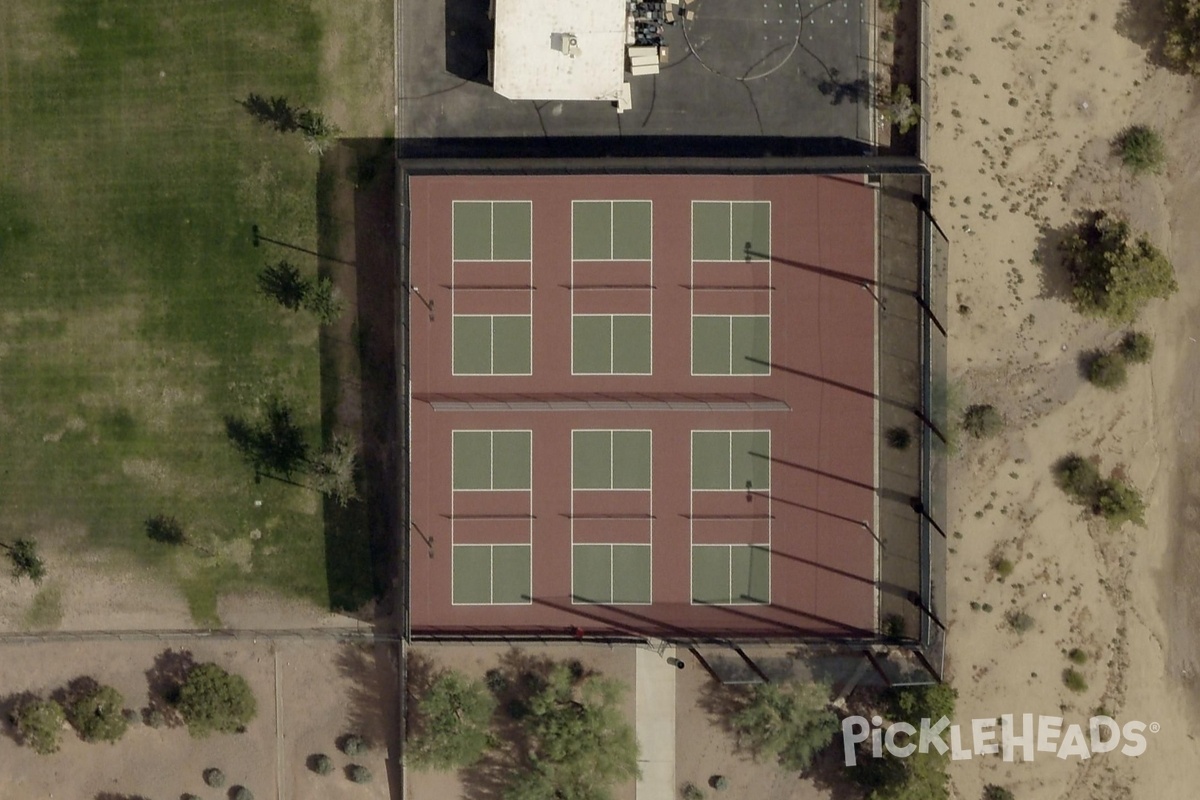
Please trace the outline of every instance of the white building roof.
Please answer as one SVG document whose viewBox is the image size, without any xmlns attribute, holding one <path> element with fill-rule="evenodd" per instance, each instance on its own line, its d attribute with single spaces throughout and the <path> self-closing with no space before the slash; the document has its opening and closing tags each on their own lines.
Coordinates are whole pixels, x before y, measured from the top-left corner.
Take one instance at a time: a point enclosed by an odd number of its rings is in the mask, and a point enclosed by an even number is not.
<svg viewBox="0 0 1200 800">
<path fill-rule="evenodd" d="M 496 92 L 511 99 L 554 100 L 617 100 L 624 82 L 624 54 L 627 0 L 495 0 L 495 35 L 493 85 Z M 577 39 L 577 49 L 573 58 L 555 47 L 563 34 Z"/>
</svg>

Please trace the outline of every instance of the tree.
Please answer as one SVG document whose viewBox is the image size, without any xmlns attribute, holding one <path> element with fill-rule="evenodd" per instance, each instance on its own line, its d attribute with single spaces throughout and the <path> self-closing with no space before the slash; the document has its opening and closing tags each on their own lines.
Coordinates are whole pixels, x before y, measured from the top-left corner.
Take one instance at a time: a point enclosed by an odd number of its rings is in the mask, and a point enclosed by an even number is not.
<svg viewBox="0 0 1200 800">
<path fill-rule="evenodd" d="M 340 130 L 337 126 L 325 119 L 324 115 L 316 111 L 305 109 L 299 115 L 298 124 L 310 152 L 320 156 L 335 142 Z"/>
<path fill-rule="evenodd" d="M 51 699 L 33 697 L 20 702 L 12 712 L 12 722 L 22 741 L 39 754 L 50 754 L 58 751 L 60 747 L 62 727 L 65 721 L 65 712 L 59 703 Z"/>
<path fill-rule="evenodd" d="M 528 739 L 528 768 L 517 775 L 505 794 L 506 800 L 609 800 L 613 782 L 638 777 L 638 747 L 634 732 L 617 707 L 623 688 L 614 681 L 593 674 L 575 681 L 566 665 L 556 665 L 528 701 L 526 713 L 521 722 Z"/>
<path fill-rule="evenodd" d="M 258 472 L 289 477 L 307 462 L 308 446 L 300 427 L 294 422 L 292 409 L 289 404 L 276 398 L 265 400 L 263 419 L 253 424 L 239 418 L 229 417 L 225 420 L 227 434 L 233 444 L 242 454 L 245 460 Z"/>
<path fill-rule="evenodd" d="M 935 722 L 943 717 L 954 718 L 957 691 L 947 683 L 940 683 L 931 685 L 893 688 L 889 693 L 889 712 L 894 720 L 918 724 L 923 718 Z"/>
<path fill-rule="evenodd" d="M 919 122 L 921 118 L 920 106 L 913 101 L 911 88 L 906 84 L 899 84 L 894 87 L 891 95 L 883 95 L 880 100 L 880 112 L 883 118 L 897 126 L 898 131 L 901 135 L 905 134 Z"/>
<path fill-rule="evenodd" d="M 1166 0 L 1164 7 L 1166 14 L 1167 30 L 1164 45 L 1164 54 L 1175 69 L 1194 74 L 1200 73 L 1200 4 L 1195 0 Z"/>
<path fill-rule="evenodd" d="M 311 287 L 303 299 L 303 307 L 316 316 L 320 324 L 327 325 L 334 324 L 344 311 L 345 304 L 339 292 L 329 278 L 321 277 Z"/>
<path fill-rule="evenodd" d="M 1161 135 L 1153 128 L 1143 125 L 1135 125 L 1127 128 L 1117 137 L 1115 144 L 1124 165 L 1136 174 L 1160 172 L 1166 160 L 1165 148 Z"/>
<path fill-rule="evenodd" d="M 9 544 L 0 543 L 0 547 L 4 547 L 12 565 L 11 573 L 15 581 L 25 577 L 30 578 L 35 584 L 41 582 L 46 572 L 44 563 L 38 553 L 38 546 L 35 540 L 20 538 Z"/>
<path fill-rule="evenodd" d="M 815 755 L 831 742 L 838 729 L 838 717 L 830 708 L 828 687 L 815 683 L 790 683 L 765 683 L 754 686 L 746 703 L 732 718 L 731 723 L 739 738 L 739 742 L 749 747 L 757 757 L 768 756 L 777 758 L 787 770 L 804 771 L 810 766 Z"/>
<path fill-rule="evenodd" d="M 253 117 L 262 124 L 268 125 L 277 131 L 285 133 L 297 130 L 299 126 L 298 115 L 302 110 L 291 107 L 286 98 L 282 97 L 273 97 L 267 98 L 251 92 L 244 100 L 239 101 L 240 105 Z"/>
<path fill-rule="evenodd" d="M 348 777 L 353 783 L 365 784 L 373 782 L 373 775 L 370 770 L 366 766 L 354 764 L 348 768 Z"/>
<path fill-rule="evenodd" d="M 946 773 L 947 757 L 931 749 L 926 753 L 916 752 L 903 759 L 887 754 L 880 758 L 874 758 L 869 755 L 861 755 L 857 766 L 849 771 L 850 779 L 868 791 L 867 800 L 945 800 L 949 797 L 948 780 Z"/>
<path fill-rule="evenodd" d="M 124 697 L 114 687 L 96 684 L 88 680 L 89 686 L 75 697 L 69 705 L 67 711 L 67 718 L 83 739 L 89 742 L 99 741 L 116 742 L 124 735 L 128 727 L 128 723 L 123 714 Z"/>
<path fill-rule="evenodd" d="M 420 769 L 449 770 L 469 766 L 477 762 L 489 744 L 489 725 L 497 703 L 482 682 L 470 681 L 456 672 L 445 672 L 436 679 L 418 701 L 416 708 L 416 724 L 412 730 L 407 751 L 413 764 Z"/>
<path fill-rule="evenodd" d="M 1077 454 L 1071 454 L 1058 461 L 1053 468 L 1054 477 L 1060 488 L 1078 502 L 1090 503 L 1095 496 L 1101 481 L 1098 467 L 1094 462 Z"/>
<path fill-rule="evenodd" d="M 1107 520 L 1108 524 L 1115 529 L 1127 521 L 1145 527 L 1144 515 L 1145 504 L 1138 490 L 1133 486 L 1119 479 L 1109 478 L 1102 482 L 1098 491 L 1095 503 L 1095 511 Z"/>
<path fill-rule="evenodd" d="M 187 542 L 186 534 L 181 523 L 173 516 L 159 514 L 145 520 L 145 528 L 148 538 L 156 542 L 173 545 L 180 545 Z"/>
<path fill-rule="evenodd" d="M 281 305 L 288 309 L 295 311 L 299 310 L 312 289 L 311 282 L 301 276 L 299 269 L 284 258 L 276 263 L 266 266 L 257 276 L 259 289 L 266 296 L 277 301 Z"/>
<path fill-rule="evenodd" d="M 1073 301 L 1080 313 L 1120 323 L 1133 322 L 1150 299 L 1168 297 L 1178 289 L 1172 264 L 1143 234 L 1130 243 L 1131 229 L 1125 220 L 1100 211 L 1090 213 L 1063 245 L 1064 254 L 1071 273 Z"/>
<path fill-rule="evenodd" d="M 358 454 L 357 447 L 353 441 L 334 435 L 329 446 L 312 460 L 311 471 L 316 489 L 344 507 L 351 501 L 359 498 L 355 480 L 358 463 Z"/>
<path fill-rule="evenodd" d="M 179 692 L 176 704 L 193 737 L 203 738 L 214 732 L 232 733 L 238 731 L 254 718 L 257 710 L 254 695 L 244 678 L 227 672 L 212 662 L 196 665 L 188 674 Z"/>
</svg>

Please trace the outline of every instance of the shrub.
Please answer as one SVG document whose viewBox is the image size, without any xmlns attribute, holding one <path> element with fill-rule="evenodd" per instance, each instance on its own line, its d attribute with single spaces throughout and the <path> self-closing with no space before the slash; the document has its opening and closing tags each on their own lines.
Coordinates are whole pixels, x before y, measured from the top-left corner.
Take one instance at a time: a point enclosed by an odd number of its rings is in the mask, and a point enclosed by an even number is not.
<svg viewBox="0 0 1200 800">
<path fill-rule="evenodd" d="M 681 795 L 684 800 L 704 800 L 705 796 L 704 791 L 693 783 L 687 782 L 681 787 Z"/>
<path fill-rule="evenodd" d="M 1060 488 L 1078 502 L 1091 503 L 1097 492 L 1101 482 L 1098 468 L 1095 463 L 1076 454 L 1072 454 L 1062 459 L 1054 466 L 1053 471 L 1055 479 Z"/>
<path fill-rule="evenodd" d="M 369 745 L 363 737 L 355 734 L 350 734 L 345 737 L 342 744 L 342 750 L 345 754 L 353 757 L 367 753 L 369 750 Z"/>
<path fill-rule="evenodd" d="M 147 708 L 143 713 L 145 723 L 152 728 L 161 728 L 166 722 L 165 716 L 161 710 L 157 708 Z"/>
<path fill-rule="evenodd" d="M 906 624 L 904 618 L 898 614 L 887 614 L 882 621 L 882 633 L 887 638 L 904 638 L 906 631 Z"/>
<path fill-rule="evenodd" d="M 508 677 L 504 671 L 500 669 L 493 668 L 488 670 L 485 677 L 485 682 L 489 690 L 498 695 L 508 691 L 510 683 Z"/>
<path fill-rule="evenodd" d="M 1178 289 L 1171 262 L 1142 234 L 1131 242 L 1131 228 L 1124 220 L 1101 211 L 1089 212 L 1078 228 L 1063 242 L 1063 253 L 1071 274 L 1073 302 L 1080 313 L 1120 323 L 1133 322 L 1151 298 L 1167 298 Z"/>
<path fill-rule="evenodd" d="M 1081 693 L 1087 690 L 1088 686 L 1084 676 L 1078 671 L 1073 668 L 1068 668 L 1063 671 L 1063 682 L 1066 687 L 1072 691 L 1077 693 Z"/>
<path fill-rule="evenodd" d="M 246 786 L 237 786 L 232 793 L 232 800 L 254 800 L 254 795 Z"/>
<path fill-rule="evenodd" d="M 965 431 L 975 438 L 980 439 L 994 437 L 1004 429 L 1004 421 L 1002 416 L 992 405 L 984 404 L 977 404 L 969 407 L 964 411 L 962 426 Z"/>
<path fill-rule="evenodd" d="M 901 4 L 901 0 L 879 0 L 879 8 L 883 11 L 889 13 L 894 13 L 898 11 Z"/>
<path fill-rule="evenodd" d="M 1134 125 L 1124 130 L 1118 137 L 1115 144 L 1124 165 L 1136 174 L 1160 172 L 1166 160 L 1164 144 L 1161 135 L 1153 128 L 1143 125 Z"/>
<path fill-rule="evenodd" d="M 1124 386 L 1127 381 L 1126 360 L 1120 351 L 1114 351 L 1096 356 L 1088 366 L 1088 380 L 1097 387 L 1109 390 L 1115 390 Z"/>
<path fill-rule="evenodd" d="M 1153 339 L 1145 333 L 1130 331 L 1124 337 L 1120 346 L 1120 351 L 1128 362 L 1141 364 L 1149 361 L 1153 353 L 1154 343 Z"/>
<path fill-rule="evenodd" d="M 1006 578 L 1010 576 L 1014 570 L 1014 565 L 1012 561 L 1002 557 L 995 557 L 991 564 L 992 568 L 1000 578 Z"/>
<path fill-rule="evenodd" d="M 912 100 L 912 89 L 906 84 L 898 84 L 893 89 L 891 95 L 884 95 L 880 98 L 879 107 L 882 117 L 896 126 L 899 134 L 904 135 L 920 122 L 921 116 L 920 106 Z"/>
<path fill-rule="evenodd" d="M 1079 648 L 1072 648 L 1067 655 L 1068 659 L 1073 663 L 1081 665 L 1086 663 L 1088 659 L 1087 653 L 1083 650 Z"/>
<path fill-rule="evenodd" d="M 351 781 L 358 784 L 365 784 L 369 783 L 373 780 L 373 776 L 370 770 L 364 766 L 355 764 L 348 767 L 348 776 Z"/>
<path fill-rule="evenodd" d="M 124 709 L 122 712 L 122 716 L 127 724 L 127 725 L 134 726 L 142 723 L 142 717 L 136 709 Z"/>
<path fill-rule="evenodd" d="M 983 800 L 1014 800 L 1014 795 L 1009 789 L 993 784 L 988 784 L 984 789 Z"/>
<path fill-rule="evenodd" d="M 901 451 L 905 450 L 911 445 L 912 435 L 908 429 L 901 427 L 892 427 L 887 430 L 885 435 L 888 446 Z"/>
<path fill-rule="evenodd" d="M 100 741 L 116 742 L 125 734 L 128 724 L 123 714 L 123 697 L 114 687 L 95 684 L 90 686 L 73 698 L 67 709 L 68 720 L 75 727 L 82 739 L 89 742 Z"/>
<path fill-rule="evenodd" d="M 0 543 L 0 548 L 4 549 L 11 564 L 11 574 L 15 581 L 23 577 L 28 577 L 35 583 L 40 583 L 46 572 L 45 565 L 38 552 L 38 546 L 36 541 L 31 539 L 18 539 L 10 544 Z"/>
<path fill-rule="evenodd" d="M 1015 631 L 1022 634 L 1032 629 L 1035 623 L 1034 618 L 1027 613 L 1013 610 L 1006 615 L 1006 619 L 1011 628 Z"/>
<path fill-rule="evenodd" d="M 59 751 L 62 727 L 66 717 L 62 706 L 54 700 L 33 697 L 18 704 L 12 713 L 11 720 L 23 743 L 27 745 L 40 754 L 49 754 Z"/>
<path fill-rule="evenodd" d="M 1143 527 L 1145 526 L 1144 518 L 1145 504 L 1138 490 L 1126 482 L 1116 479 L 1107 479 L 1101 483 L 1096 500 L 1095 512 L 1104 517 L 1113 529 L 1126 522 L 1130 522 Z"/>
<path fill-rule="evenodd" d="M 203 779 L 206 784 L 213 788 L 222 788 L 226 782 L 226 777 L 222 770 L 218 768 L 207 768 L 203 774 Z"/>
<path fill-rule="evenodd" d="M 191 735 L 198 738 L 203 738 L 214 732 L 232 733 L 240 731 L 256 714 L 256 701 L 248 683 L 240 676 L 229 673 L 214 663 L 203 663 L 192 667 L 179 691 L 177 704 L 181 715 L 187 724 Z"/>
<path fill-rule="evenodd" d="M 315 754 L 310 761 L 312 770 L 319 775 L 328 775 L 332 772 L 334 767 L 332 759 L 327 754 Z"/>
<path fill-rule="evenodd" d="M 186 535 L 182 525 L 175 517 L 159 514 L 145 520 L 145 529 L 147 536 L 153 541 L 173 545 L 179 545 L 186 542 Z"/>
<path fill-rule="evenodd" d="M 709 782 L 716 791 L 722 792 L 727 790 L 729 786 L 729 782 L 726 776 L 722 775 L 712 775 Z"/>
</svg>

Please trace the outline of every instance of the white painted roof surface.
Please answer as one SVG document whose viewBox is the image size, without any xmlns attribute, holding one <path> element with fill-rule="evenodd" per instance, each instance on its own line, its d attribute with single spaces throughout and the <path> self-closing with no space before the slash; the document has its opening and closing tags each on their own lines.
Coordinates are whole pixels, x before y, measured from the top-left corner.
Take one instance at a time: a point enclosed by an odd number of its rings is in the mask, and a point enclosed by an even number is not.
<svg viewBox="0 0 1200 800">
<path fill-rule="evenodd" d="M 493 84 L 496 92 L 510 99 L 555 100 L 590 100 L 617 101 L 624 83 L 624 57 L 626 14 L 626 0 L 495 0 L 495 39 Z M 578 52 L 573 58 L 554 48 L 556 34 L 571 34 L 578 40 Z"/>
</svg>

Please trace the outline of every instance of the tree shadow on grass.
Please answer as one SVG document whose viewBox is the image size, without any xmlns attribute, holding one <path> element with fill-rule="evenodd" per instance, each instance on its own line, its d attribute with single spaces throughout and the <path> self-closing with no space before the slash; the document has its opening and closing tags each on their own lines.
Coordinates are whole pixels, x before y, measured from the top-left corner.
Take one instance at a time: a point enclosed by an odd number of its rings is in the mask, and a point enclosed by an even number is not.
<svg viewBox="0 0 1200 800">
<path fill-rule="evenodd" d="M 400 501 L 397 484 L 400 440 L 396 368 L 396 283 L 395 169 L 391 159 L 392 141 L 384 139 L 343 140 L 322 157 L 318 182 L 317 213 L 320 260 L 318 266 L 320 276 L 331 280 L 348 304 L 342 319 L 321 328 L 320 342 L 322 435 L 327 444 L 335 433 L 360 443 L 361 498 L 342 506 L 326 498 L 324 506 L 327 578 L 331 608 L 378 622 L 391 621 L 396 603 Z"/>
<path fill-rule="evenodd" d="M 161 713 L 165 727 L 181 727 L 185 722 L 174 704 L 185 679 L 196 663 L 193 654 L 187 650 L 176 651 L 169 648 L 157 655 L 151 668 L 145 672 L 148 686 L 149 710 Z"/>
</svg>

